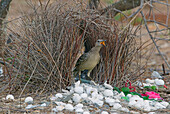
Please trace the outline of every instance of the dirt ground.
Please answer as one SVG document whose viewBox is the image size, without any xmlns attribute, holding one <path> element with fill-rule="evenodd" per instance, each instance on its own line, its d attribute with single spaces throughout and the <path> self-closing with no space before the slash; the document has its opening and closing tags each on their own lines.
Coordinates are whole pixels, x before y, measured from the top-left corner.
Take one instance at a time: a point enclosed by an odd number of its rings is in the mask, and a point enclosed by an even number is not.
<svg viewBox="0 0 170 114">
<path fill-rule="evenodd" d="M 153 70 L 155 70 L 161 73 L 163 73 L 162 68 L 162 64 L 164 64 L 166 73 L 170 73 L 170 69 L 168 69 L 167 65 L 166 65 L 161 56 L 156 49 L 154 45 L 153 43 L 152 45 L 152 41 L 146 31 L 145 27 L 142 27 L 141 33 L 142 35 L 143 36 L 136 39 L 142 42 L 148 42 L 142 47 L 146 47 L 145 48 L 142 53 L 145 53 L 146 51 L 146 56 L 142 58 L 141 59 L 141 63 L 145 63 L 147 60 L 147 68 L 144 69 L 147 69 L 141 79 L 144 81 L 145 79 L 150 77 Z M 20 13 L 23 12 L 30 12 L 29 7 L 27 7 L 25 0 L 13 0 L 11 4 L 8 16 L 8 20 L 14 22 L 16 18 L 20 17 Z M 170 65 L 170 32 L 169 34 L 168 32 L 168 37 L 167 35 L 166 37 L 164 32 L 159 32 L 161 33 L 155 34 L 159 38 L 164 38 L 169 39 L 169 40 L 157 40 L 156 42 L 162 54 Z M 164 76 L 165 85 L 168 87 L 168 90 L 163 90 L 160 92 L 169 103 L 170 101 L 170 92 L 169 94 L 170 88 L 170 74 Z M 2 112 L 6 112 L 6 109 L 10 108 L 12 109 L 15 107 L 19 107 L 19 104 L 18 106 L 14 104 L 12 105 L 9 103 L 4 102 L 4 100 L 1 100 L 0 102 L 6 103 L 4 104 L 7 106 L 3 107 L 2 103 L 0 106 L 0 113 Z M 166 12 L 168 11 L 162 11 L 164 12 L 159 12 L 156 14 L 156 18 L 161 22 L 166 23 L 167 18 L 166 15 L 167 15 Z M 158 26 L 161 30 L 163 27 L 164 26 L 156 25 L 151 23 L 149 24 L 149 28 L 150 30 L 154 30 L 158 29 L 156 27 Z M 42 99 L 44 99 L 44 100 L 49 98 L 49 95 L 45 96 L 43 96 Z M 169 28 L 170 26 L 170 18 L 169 16 L 168 23 Z M 45 111 L 49 109 L 42 109 L 44 110 L 39 111 L 43 113 Z M 16 108 L 16 110 L 11 111 L 16 113 L 19 108 Z M 23 103 L 23 100 L 22 99 L 18 99 L 19 100 L 15 102 L 17 103 L 21 100 Z M 163 5 L 159 6 L 158 5 L 158 9 L 164 8 L 161 6 Z M 1 94 L 0 97 L 3 98 L 6 96 Z M 166 113 L 167 110 L 164 110 L 163 113 Z M 37 2 L 39 0 L 32 0 Z M 54 0 L 49 1 L 52 3 Z M 35 94 L 31 94 L 35 96 L 37 95 Z M 45 2 L 48 0 L 44 0 Z M 149 59 L 147 58 L 149 55 Z M 150 45 L 147 47 L 145 46 Z M 39 113 L 38 110 L 37 113 Z M 138 35 L 140 35 L 139 33 Z M 39 99 L 38 97 L 37 99 Z"/>
</svg>

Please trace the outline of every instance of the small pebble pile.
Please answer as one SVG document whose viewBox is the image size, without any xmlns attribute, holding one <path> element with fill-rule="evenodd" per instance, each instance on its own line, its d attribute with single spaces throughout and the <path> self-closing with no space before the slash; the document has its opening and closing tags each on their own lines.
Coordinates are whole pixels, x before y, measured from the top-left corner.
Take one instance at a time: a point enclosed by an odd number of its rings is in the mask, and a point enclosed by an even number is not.
<svg viewBox="0 0 170 114">
<path fill-rule="evenodd" d="M 129 101 L 128 101 L 121 99 L 121 98 L 125 96 L 123 92 L 119 93 L 117 91 L 113 91 L 113 87 L 110 85 L 105 83 L 104 85 L 93 85 L 82 83 L 81 85 L 79 81 L 75 83 L 75 86 L 71 86 L 69 91 L 67 90 L 63 90 L 63 93 L 59 93 L 52 97 L 51 96 L 51 100 L 55 102 L 56 106 L 56 107 L 52 109 L 55 112 L 59 112 L 64 110 L 73 111 L 77 113 L 90 114 L 88 113 L 93 111 L 87 107 L 94 107 L 98 110 L 95 110 L 95 112 L 100 112 L 104 114 L 106 114 L 110 112 L 112 113 L 116 111 L 130 112 L 131 111 L 127 108 L 130 107 L 134 107 L 140 110 L 146 111 L 148 112 L 166 108 L 169 104 L 169 103 L 164 101 L 160 102 L 148 100 L 142 100 L 144 99 L 138 96 L 139 95 L 134 95 L 128 94 L 127 97 L 129 97 Z M 107 108 L 109 111 L 103 110 Z"/>
</svg>

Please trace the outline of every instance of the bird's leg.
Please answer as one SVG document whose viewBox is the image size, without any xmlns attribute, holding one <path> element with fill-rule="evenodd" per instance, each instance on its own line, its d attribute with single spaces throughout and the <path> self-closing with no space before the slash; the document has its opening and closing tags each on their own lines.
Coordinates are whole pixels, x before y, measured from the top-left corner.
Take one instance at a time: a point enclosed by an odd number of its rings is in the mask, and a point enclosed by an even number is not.
<svg viewBox="0 0 170 114">
<path fill-rule="evenodd" d="M 87 74 L 87 75 L 93 83 L 95 85 L 97 85 L 90 76 L 90 74 L 92 70 L 89 70 Z"/>
<path fill-rule="evenodd" d="M 79 71 L 78 75 L 79 73 L 79 79 L 81 84 L 81 71 Z"/>
</svg>

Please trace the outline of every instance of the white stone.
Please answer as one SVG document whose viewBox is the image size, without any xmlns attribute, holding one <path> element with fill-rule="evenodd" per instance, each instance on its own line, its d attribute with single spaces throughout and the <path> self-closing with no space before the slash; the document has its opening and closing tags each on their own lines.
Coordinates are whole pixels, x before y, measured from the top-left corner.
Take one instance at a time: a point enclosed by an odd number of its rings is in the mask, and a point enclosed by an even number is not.
<svg viewBox="0 0 170 114">
<path fill-rule="evenodd" d="M 115 99 L 109 98 L 105 98 L 105 102 L 109 104 L 109 106 L 113 106 L 115 103 Z"/>
<path fill-rule="evenodd" d="M 102 111 L 101 114 L 110 114 L 106 111 Z"/>
<path fill-rule="evenodd" d="M 83 108 L 83 104 L 80 103 L 78 104 L 74 107 L 75 109 L 79 108 Z"/>
<path fill-rule="evenodd" d="M 81 94 L 83 93 L 83 87 L 75 87 L 74 90 L 76 93 Z"/>
<path fill-rule="evenodd" d="M 6 96 L 6 100 L 14 100 L 14 96 L 11 94 L 10 94 Z"/>
<path fill-rule="evenodd" d="M 155 81 L 148 78 L 144 81 L 148 84 L 153 84 L 154 82 Z"/>
<path fill-rule="evenodd" d="M 167 108 L 158 102 L 155 104 L 155 107 L 158 109 L 160 109 Z"/>
<path fill-rule="evenodd" d="M 67 103 L 61 102 L 56 101 L 55 103 L 59 106 L 65 106 L 66 104 Z"/>
<path fill-rule="evenodd" d="M 104 84 L 105 88 L 112 90 L 113 90 L 113 87 L 109 84 L 107 84 L 107 80 Z"/>
<path fill-rule="evenodd" d="M 112 97 L 113 95 L 113 90 L 106 89 L 103 93 L 104 96 L 108 97 Z"/>
<path fill-rule="evenodd" d="M 37 107 L 38 106 L 35 106 L 31 104 L 27 106 L 26 109 L 29 109 Z"/>
<path fill-rule="evenodd" d="M 87 94 L 85 93 L 83 93 L 80 95 L 82 99 L 83 99 L 87 98 Z"/>
<path fill-rule="evenodd" d="M 69 111 L 73 111 L 74 109 L 73 105 L 71 104 L 66 104 L 65 107 L 65 109 Z"/>
<path fill-rule="evenodd" d="M 114 109 L 120 109 L 122 107 L 119 103 L 115 103 L 113 106 Z"/>
<path fill-rule="evenodd" d="M 25 103 L 33 103 L 33 98 L 32 97 L 28 97 L 25 99 Z"/>
<path fill-rule="evenodd" d="M 57 98 L 62 98 L 64 96 L 60 93 L 58 93 L 54 96 Z"/>
<path fill-rule="evenodd" d="M 60 105 L 61 106 L 56 106 L 56 110 L 58 111 L 62 111 L 64 108 L 64 106 Z"/>
<path fill-rule="evenodd" d="M 78 81 L 75 83 L 75 87 L 79 87 L 80 85 L 80 81 Z"/>
<path fill-rule="evenodd" d="M 72 98 L 75 103 L 76 103 L 80 102 L 81 98 L 79 95 L 79 94 L 74 93 L 73 98 Z"/>
<path fill-rule="evenodd" d="M 163 101 L 159 103 L 166 107 L 170 104 L 169 103 L 164 101 Z"/>
<path fill-rule="evenodd" d="M 155 79 L 155 84 L 159 86 L 163 86 L 165 84 L 163 80 L 161 79 Z"/>
<path fill-rule="evenodd" d="M 103 95 L 99 94 L 98 94 L 97 98 L 100 100 L 103 100 Z"/>
<path fill-rule="evenodd" d="M 98 99 L 95 99 L 92 101 L 95 105 L 95 103 L 101 107 L 103 106 L 104 102 L 103 101 Z"/>
<path fill-rule="evenodd" d="M 130 99 L 130 102 L 127 104 L 130 106 L 135 106 L 137 102 L 134 100 L 131 101 Z"/>
<path fill-rule="evenodd" d="M 53 108 L 52 111 L 57 112 L 59 111 L 55 108 Z"/>
<path fill-rule="evenodd" d="M 94 92 L 98 92 L 99 91 L 95 88 L 89 87 L 86 88 L 86 93 L 89 95 Z"/>
<path fill-rule="evenodd" d="M 92 98 L 97 98 L 98 96 L 98 92 L 94 91 L 96 92 L 92 92 L 91 94 Z"/>
<path fill-rule="evenodd" d="M 128 108 L 122 107 L 120 110 L 124 112 L 129 112 L 129 109 Z"/>
<path fill-rule="evenodd" d="M 90 112 L 88 111 L 84 111 L 83 114 L 90 114 Z"/>
<path fill-rule="evenodd" d="M 127 97 L 130 97 L 128 98 L 132 97 L 132 94 L 128 94 Z"/>
<path fill-rule="evenodd" d="M 153 71 L 152 75 L 151 76 L 151 77 L 158 78 L 162 78 L 162 76 L 160 76 L 160 75 L 157 71 Z"/>
<path fill-rule="evenodd" d="M 150 112 L 147 114 L 157 114 L 154 112 Z"/>
<path fill-rule="evenodd" d="M 45 103 L 44 103 L 39 106 L 45 107 L 48 105 Z"/>
<path fill-rule="evenodd" d="M 51 101 L 55 101 L 57 98 L 54 96 L 53 95 L 50 99 Z"/>
<path fill-rule="evenodd" d="M 81 108 L 77 108 L 79 109 L 75 109 L 75 112 L 79 113 L 83 113 L 85 111 Z"/>
</svg>

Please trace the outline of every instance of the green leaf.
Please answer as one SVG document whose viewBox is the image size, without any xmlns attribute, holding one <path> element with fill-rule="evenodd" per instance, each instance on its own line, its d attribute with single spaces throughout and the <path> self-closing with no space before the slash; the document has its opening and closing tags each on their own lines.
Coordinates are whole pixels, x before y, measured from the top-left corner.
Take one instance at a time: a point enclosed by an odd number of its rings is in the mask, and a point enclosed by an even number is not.
<svg viewBox="0 0 170 114">
<path fill-rule="evenodd" d="M 121 92 L 118 87 L 114 87 L 113 90 L 115 90 L 119 93 L 121 93 Z"/>
<path fill-rule="evenodd" d="M 150 100 L 149 97 L 150 96 L 144 96 L 143 99 L 146 100 Z"/>
<path fill-rule="evenodd" d="M 136 92 L 132 92 L 129 94 L 136 95 L 137 95 L 141 97 L 142 98 L 141 94 L 140 94 Z"/>
<path fill-rule="evenodd" d="M 151 89 L 156 90 L 156 86 L 151 86 Z"/>
<path fill-rule="evenodd" d="M 152 89 L 151 88 L 150 86 L 144 86 L 144 88 Z"/>
<path fill-rule="evenodd" d="M 127 101 L 129 101 L 129 97 L 121 97 L 121 99 L 123 99 Z"/>
<path fill-rule="evenodd" d="M 131 91 L 130 90 L 128 87 L 125 87 L 121 88 L 121 92 L 122 91 L 126 93 Z"/>
</svg>

